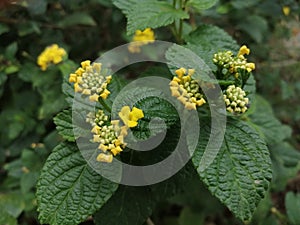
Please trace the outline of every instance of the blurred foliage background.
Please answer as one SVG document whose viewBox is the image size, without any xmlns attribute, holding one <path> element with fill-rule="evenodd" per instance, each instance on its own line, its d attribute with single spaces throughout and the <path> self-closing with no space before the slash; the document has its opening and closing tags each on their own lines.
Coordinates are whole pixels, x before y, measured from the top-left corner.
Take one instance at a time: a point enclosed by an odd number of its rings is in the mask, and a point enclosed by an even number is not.
<svg viewBox="0 0 300 225">
<path fill-rule="evenodd" d="M 101 53 L 128 42 L 132 38 L 125 35 L 126 19 L 110 0 L 79 0 L 69 1 L 39 0 L 9 1 L 0 1 L 0 128 L 0 224 L 20 224 L 24 225 L 38 224 L 35 197 L 35 185 L 44 162 L 54 146 L 60 141 L 53 122 L 53 116 L 66 107 L 61 88 L 63 78 L 82 61 L 86 59 L 95 60 Z M 272 106 L 267 103 L 261 105 L 271 116 L 275 115 L 278 119 L 278 137 L 270 137 L 270 148 L 273 165 L 273 181 L 269 193 L 261 203 L 251 224 L 274 225 L 299 224 L 300 202 L 300 86 L 300 40 L 299 1 L 293 0 L 220 0 L 212 9 L 192 14 L 189 22 L 192 26 L 185 25 L 185 32 L 190 32 L 195 24 L 214 24 L 224 29 L 236 39 L 240 45 L 247 44 L 251 50 L 250 60 L 256 63 L 257 68 L 255 72 L 258 91 Z M 203 187 L 195 182 L 189 184 L 189 191 L 158 205 L 152 217 L 156 225 L 209 225 L 242 224 Z M 36 63 L 38 55 L 48 46 L 54 43 L 68 51 L 68 58 L 62 63 L 48 67 L 46 71 L 42 71 Z M 167 28 L 155 29 L 156 39 L 175 41 Z M 93 224 L 89 221 L 85 224 Z"/>
</svg>

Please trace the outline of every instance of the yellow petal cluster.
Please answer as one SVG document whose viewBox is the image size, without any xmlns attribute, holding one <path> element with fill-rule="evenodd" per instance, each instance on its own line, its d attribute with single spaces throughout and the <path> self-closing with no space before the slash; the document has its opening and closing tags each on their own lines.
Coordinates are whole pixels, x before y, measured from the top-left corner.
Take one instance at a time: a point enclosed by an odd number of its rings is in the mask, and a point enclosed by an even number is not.
<svg viewBox="0 0 300 225">
<path fill-rule="evenodd" d="M 197 81 L 192 78 L 192 74 L 193 75 L 195 71 L 194 69 L 190 69 L 186 70 L 185 68 L 181 68 L 175 71 L 175 72 L 177 76 L 174 76 L 172 80 L 169 85 L 170 85 L 170 89 L 172 94 L 172 96 L 176 97 L 185 107 L 186 108 L 190 110 L 196 110 L 196 107 L 202 105 L 206 102 L 203 96 L 200 92 L 200 87 Z"/>
<path fill-rule="evenodd" d="M 231 51 L 225 51 L 214 54 L 213 62 L 222 70 L 222 69 L 226 69 L 227 70 L 229 74 L 233 74 L 237 79 L 240 76 L 239 71 L 240 69 L 245 70 L 249 73 L 255 69 L 255 64 L 251 62 L 249 64 L 246 59 L 245 56 L 250 54 L 250 50 L 246 45 L 242 45 L 237 55 L 235 57 Z"/>
<path fill-rule="evenodd" d="M 86 121 L 92 125 L 91 133 L 93 133 L 93 137 L 92 142 L 99 144 L 98 148 L 101 152 L 97 155 L 97 161 L 111 163 L 113 159 L 113 156 L 115 156 L 122 152 L 126 145 L 124 138 L 127 134 L 127 126 L 120 126 L 119 120 L 114 120 L 110 121 L 108 117 L 103 110 L 98 110 L 97 114 L 89 113 L 87 117 Z"/>
<path fill-rule="evenodd" d="M 134 35 L 131 43 L 129 44 L 128 49 L 131 53 L 138 53 L 141 51 L 140 47 L 149 43 L 153 43 L 155 41 L 155 37 L 154 32 L 151 28 L 147 28 L 143 31 L 139 30 L 136 30 L 135 35 Z"/>
<path fill-rule="evenodd" d="M 106 99 L 110 93 L 111 92 L 107 90 L 107 86 L 110 82 L 112 77 L 111 76 L 107 76 L 104 71 L 103 72 L 101 68 L 102 64 L 100 63 L 96 63 L 96 62 L 91 65 L 91 62 L 88 60 L 81 62 L 81 67 L 76 70 L 75 73 L 71 73 L 69 77 L 69 82 L 74 83 L 74 88 L 75 92 L 78 92 L 88 96 L 90 101 L 97 102 L 99 98 Z"/>
<path fill-rule="evenodd" d="M 136 127 L 138 123 L 138 120 L 144 117 L 144 114 L 142 110 L 135 107 L 131 108 L 133 109 L 131 111 L 129 106 L 124 106 L 119 113 L 119 116 L 123 122 L 126 126 L 132 128 L 132 127 Z"/>
<path fill-rule="evenodd" d="M 63 57 L 66 55 L 66 51 L 62 48 L 60 48 L 57 44 L 53 44 L 53 45 L 46 47 L 44 51 L 38 56 L 37 60 L 37 64 L 40 66 L 41 70 L 45 71 L 51 63 L 53 64 L 57 64 L 63 61 Z"/>
</svg>

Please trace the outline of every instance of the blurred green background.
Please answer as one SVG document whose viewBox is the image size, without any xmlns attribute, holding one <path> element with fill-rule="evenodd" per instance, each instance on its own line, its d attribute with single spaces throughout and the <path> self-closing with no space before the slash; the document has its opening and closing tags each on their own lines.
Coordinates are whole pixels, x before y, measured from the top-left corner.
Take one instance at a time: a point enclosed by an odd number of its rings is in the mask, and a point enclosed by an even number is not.
<svg viewBox="0 0 300 225">
<path fill-rule="evenodd" d="M 55 145 L 61 140 L 55 129 L 52 117 L 67 106 L 61 90 L 63 77 L 68 75 L 82 61 L 88 59 L 94 60 L 104 52 L 129 41 L 131 37 L 126 36 L 126 20 L 120 10 L 115 7 L 110 0 L 63 0 L 59 1 L 49 0 L 29 0 L 25 1 L 0 1 L 0 132 L 0 225 L 7 225 L 19 224 L 23 225 L 38 224 L 37 219 L 35 192 L 35 185 L 45 160 Z M 299 1 L 291 0 L 280 1 L 276 0 L 221 0 L 212 8 L 205 11 L 192 13 L 189 23 L 193 25 L 214 24 L 224 29 L 237 40 L 240 45 L 247 44 L 251 50 L 250 60 L 256 63 L 255 74 L 258 92 L 271 104 L 272 109 L 267 102 L 261 105 L 271 116 L 275 115 L 278 119 L 278 137 L 269 137 L 272 142 L 269 146 L 273 164 L 273 181 L 269 193 L 259 206 L 251 224 L 272 225 L 299 224 L 300 200 L 300 40 Z M 156 225 L 229 225 L 242 224 L 201 185 L 195 182 L 191 183 L 187 192 L 158 205 L 152 217 Z M 48 67 L 46 71 L 42 71 L 36 63 L 38 55 L 48 46 L 55 43 L 68 52 L 68 58 L 62 63 Z M 175 41 L 167 28 L 162 28 L 155 30 L 157 40 Z M 93 224 L 91 220 L 85 224 Z"/>
</svg>

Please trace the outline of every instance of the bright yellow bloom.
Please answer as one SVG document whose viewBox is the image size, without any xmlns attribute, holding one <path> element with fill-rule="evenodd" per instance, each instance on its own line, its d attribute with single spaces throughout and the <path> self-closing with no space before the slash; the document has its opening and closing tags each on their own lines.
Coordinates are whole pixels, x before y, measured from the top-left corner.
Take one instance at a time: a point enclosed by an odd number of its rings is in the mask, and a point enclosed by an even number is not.
<svg viewBox="0 0 300 225">
<path fill-rule="evenodd" d="M 195 71 L 194 69 L 190 69 L 186 70 L 185 68 L 181 68 L 175 71 L 175 72 L 177 76 L 178 77 L 174 76 L 172 81 L 169 83 L 172 96 L 176 97 L 185 107 L 187 109 L 192 110 L 196 110 L 196 107 L 205 104 L 206 102 L 203 96 L 200 92 L 200 87 L 197 81 L 192 78 L 192 74 L 193 75 Z"/>
<path fill-rule="evenodd" d="M 57 64 L 63 61 L 63 57 L 66 55 L 66 51 L 62 48 L 60 48 L 57 44 L 53 44 L 53 45 L 46 47 L 46 49 L 39 55 L 37 59 L 37 63 L 44 72 L 51 63 L 56 64 Z"/>
<path fill-rule="evenodd" d="M 285 16 L 288 16 L 290 13 L 290 7 L 288 6 L 283 6 L 282 10 Z"/>
<path fill-rule="evenodd" d="M 140 47 L 149 43 L 153 43 L 155 40 L 155 36 L 153 31 L 151 28 L 147 28 L 143 31 L 139 30 L 136 31 L 134 36 L 132 42 L 129 44 L 128 49 L 131 53 L 138 53 L 141 51 L 140 48 Z"/>
<path fill-rule="evenodd" d="M 250 49 L 246 47 L 248 46 L 244 45 L 242 46 L 241 46 L 238 53 L 238 58 L 240 56 L 244 56 L 245 54 L 248 55 L 250 54 Z"/>
<path fill-rule="evenodd" d="M 122 120 L 124 124 L 128 127 L 136 127 L 138 123 L 137 121 L 142 118 L 144 117 L 143 111 L 142 110 L 135 107 L 131 108 L 133 109 L 131 111 L 129 106 L 125 106 L 123 107 L 122 108 L 120 113 L 119 111 L 119 116 Z"/>
<path fill-rule="evenodd" d="M 103 162 L 110 163 L 112 162 L 113 158 L 112 154 L 110 154 L 100 153 L 97 157 L 97 161 L 99 162 Z"/>
<path fill-rule="evenodd" d="M 110 93 L 107 89 L 107 86 L 110 82 L 112 78 L 111 76 L 106 76 L 105 71 L 104 73 L 101 69 L 102 64 L 100 63 L 93 63 L 91 66 L 91 61 L 87 60 L 81 63 L 81 67 L 76 70 L 75 73 L 71 73 L 69 77 L 69 82 L 74 83 L 74 88 L 75 92 L 78 92 L 88 96 L 90 101 L 97 102 L 99 98 L 106 99 Z"/>
</svg>

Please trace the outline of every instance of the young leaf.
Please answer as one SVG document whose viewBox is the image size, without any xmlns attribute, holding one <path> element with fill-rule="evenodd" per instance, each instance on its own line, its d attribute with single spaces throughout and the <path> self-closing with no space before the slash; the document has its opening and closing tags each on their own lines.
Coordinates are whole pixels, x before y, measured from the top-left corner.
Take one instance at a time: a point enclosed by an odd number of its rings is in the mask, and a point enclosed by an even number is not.
<svg viewBox="0 0 300 225">
<path fill-rule="evenodd" d="M 71 144 L 63 143 L 56 147 L 47 160 L 41 174 L 37 187 L 37 197 L 40 222 L 44 224 L 57 225 L 73 225 L 78 224 L 83 221 L 101 207 L 111 196 L 117 188 L 118 185 L 107 180 L 102 177 L 93 170 L 82 157 L 80 152 L 75 145 Z"/>
<path fill-rule="evenodd" d="M 63 28 L 70 27 L 68 26 L 80 25 L 95 26 L 96 24 L 95 20 L 88 14 L 83 12 L 79 12 L 68 16 L 64 19 L 58 23 L 58 27 L 59 26 Z"/>
<path fill-rule="evenodd" d="M 210 191 L 235 214 L 235 216 L 243 220 L 250 220 L 255 209 L 267 190 L 272 174 L 269 153 L 265 143 L 257 133 L 246 123 L 241 121 L 230 119 L 227 124 L 227 128 L 222 146 L 217 156 L 209 167 L 202 172 L 197 169 L 200 177 L 207 186 Z M 193 162 L 196 168 L 200 167 L 199 163 L 206 147 L 210 132 L 210 127 L 208 123 L 204 121 L 201 124 L 200 141 L 193 157 Z"/>
<path fill-rule="evenodd" d="M 121 9 L 128 19 L 127 24 L 127 34 L 129 35 L 133 34 L 136 30 L 140 29 L 142 30 L 148 27 L 152 28 L 156 28 L 164 26 L 171 24 L 176 20 L 181 19 L 188 19 L 189 15 L 185 12 L 180 9 L 175 9 L 170 3 L 156 0 L 134 1 L 132 0 L 127 3 L 123 0 L 113 0 L 114 4 Z"/>
</svg>

